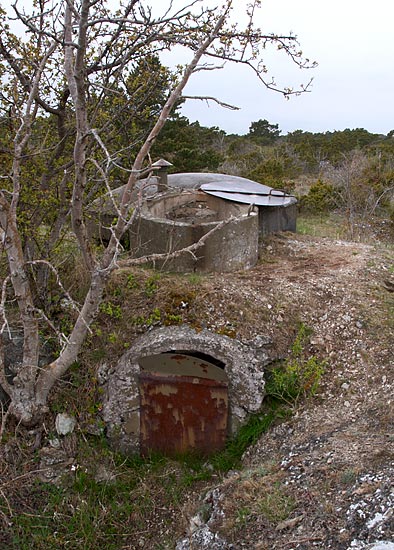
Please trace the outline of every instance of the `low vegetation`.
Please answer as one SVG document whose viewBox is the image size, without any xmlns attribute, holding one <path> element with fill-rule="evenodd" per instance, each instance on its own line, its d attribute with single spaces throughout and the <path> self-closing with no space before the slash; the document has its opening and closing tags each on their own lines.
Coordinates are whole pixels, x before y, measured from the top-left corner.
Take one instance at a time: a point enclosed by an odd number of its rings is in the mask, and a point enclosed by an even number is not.
<svg viewBox="0 0 394 550">
<path fill-rule="evenodd" d="M 146 272 L 121 277 L 126 281 L 133 281 L 130 285 L 115 286 L 103 304 L 96 328 L 95 344 L 102 341 L 90 361 L 91 369 L 71 368 L 51 402 L 51 414 L 67 410 L 79 419 L 80 432 L 66 437 L 60 444 L 72 457 L 55 484 L 40 480 L 40 451 L 34 450 L 33 435 L 15 426 L 17 437 L 9 430 L 5 439 L 5 448 L 17 456 L 17 463 L 10 464 L 7 457 L 3 457 L 0 490 L 0 513 L 3 526 L 0 542 L 4 548 L 23 550 L 32 549 L 84 548 L 90 550 L 105 548 L 116 550 L 120 548 L 173 548 L 174 540 L 181 535 L 187 524 L 179 520 L 186 501 L 222 478 L 229 471 L 240 467 L 243 455 L 272 425 L 288 417 L 302 398 L 313 394 L 317 388 L 322 369 L 315 357 L 307 358 L 305 349 L 310 331 L 302 324 L 292 345 L 291 357 L 271 371 L 267 387 L 268 393 L 263 410 L 249 419 L 235 438 L 229 440 L 224 450 L 207 458 L 191 455 L 179 456 L 176 460 L 157 455 L 145 459 L 138 457 L 126 458 L 108 449 L 104 434 L 89 435 L 89 427 L 95 418 L 96 429 L 101 427 L 97 420 L 100 413 L 100 388 L 94 374 L 95 364 L 104 357 L 96 352 L 106 344 L 115 347 L 121 343 L 119 339 L 112 341 L 106 319 L 122 322 L 125 310 L 117 302 L 113 292 L 117 288 L 122 288 L 122 302 L 129 293 L 141 292 L 149 302 L 154 293 L 164 293 L 165 277 L 153 277 Z M 261 513 L 285 518 L 292 505 L 278 485 L 260 497 L 253 511 L 239 506 L 238 521 L 250 514 Z M 172 282 L 178 278 L 176 289 L 168 291 L 170 304 L 190 302 L 193 296 L 189 278 L 172 276 Z M 58 437 L 53 430 L 44 435 L 55 446 Z M 52 421 L 48 416 L 48 428 Z"/>
<path fill-rule="evenodd" d="M 291 406 L 297 406 L 299 400 L 315 394 L 319 387 L 320 381 L 323 374 L 325 365 L 324 362 L 313 355 L 306 355 L 305 348 L 312 330 L 301 323 L 297 336 L 291 347 L 291 351 L 288 357 L 279 365 L 274 367 L 268 374 L 268 380 L 266 388 L 268 395 Z"/>
</svg>

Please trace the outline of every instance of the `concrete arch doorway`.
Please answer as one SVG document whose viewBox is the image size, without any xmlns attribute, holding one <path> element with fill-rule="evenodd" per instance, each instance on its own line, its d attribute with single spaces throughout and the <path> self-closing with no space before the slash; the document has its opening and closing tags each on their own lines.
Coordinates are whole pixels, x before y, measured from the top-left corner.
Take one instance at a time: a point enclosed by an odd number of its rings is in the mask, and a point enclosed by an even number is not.
<svg viewBox="0 0 394 550">
<path fill-rule="evenodd" d="M 225 438 L 236 434 L 240 426 L 246 422 L 248 415 L 259 410 L 265 395 L 264 367 L 270 361 L 264 349 L 258 350 L 237 340 L 203 329 L 197 330 L 185 325 L 154 328 L 134 340 L 130 348 L 115 364 L 104 367 L 100 375 L 104 378 L 102 412 L 107 437 L 112 447 L 126 454 L 162 450 L 166 445 L 173 454 L 194 448 L 205 454 L 222 447 Z M 176 368 L 175 358 L 165 372 L 164 367 L 158 368 L 155 362 L 150 366 L 150 358 L 157 356 L 160 363 L 166 358 L 179 355 L 184 356 Z M 157 439 L 174 441 L 170 443 L 154 445 L 149 441 L 161 433 L 166 435 Z M 160 403 L 163 385 L 172 398 Z M 218 417 L 215 423 L 206 410 L 210 407 Z M 172 421 L 172 427 L 168 426 L 167 419 Z M 177 413 L 182 420 L 177 421 Z"/>
</svg>

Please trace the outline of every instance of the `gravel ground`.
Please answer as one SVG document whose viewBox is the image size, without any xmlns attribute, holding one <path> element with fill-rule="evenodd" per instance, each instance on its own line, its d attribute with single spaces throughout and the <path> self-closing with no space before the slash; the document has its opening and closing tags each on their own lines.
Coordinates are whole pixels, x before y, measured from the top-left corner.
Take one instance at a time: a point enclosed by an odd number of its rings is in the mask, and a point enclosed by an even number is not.
<svg viewBox="0 0 394 550">
<path fill-rule="evenodd" d="M 196 514 L 189 535 L 178 544 L 180 550 L 188 548 L 276 549 L 392 550 L 394 546 L 394 410 L 393 384 L 394 360 L 392 347 L 394 326 L 393 247 L 378 246 L 297 236 L 286 236 L 271 240 L 259 266 L 240 280 L 227 280 L 226 288 L 235 300 L 254 300 L 255 308 L 267 310 L 266 324 L 260 331 L 271 336 L 277 356 L 286 355 L 286 326 L 293 315 L 313 329 L 309 352 L 328 360 L 322 385 L 317 395 L 300 406 L 289 420 L 276 426 L 245 454 L 242 471 L 233 472 L 204 499 L 210 506 L 209 520 L 202 522 Z M 246 323 L 244 338 L 252 336 Z"/>
</svg>

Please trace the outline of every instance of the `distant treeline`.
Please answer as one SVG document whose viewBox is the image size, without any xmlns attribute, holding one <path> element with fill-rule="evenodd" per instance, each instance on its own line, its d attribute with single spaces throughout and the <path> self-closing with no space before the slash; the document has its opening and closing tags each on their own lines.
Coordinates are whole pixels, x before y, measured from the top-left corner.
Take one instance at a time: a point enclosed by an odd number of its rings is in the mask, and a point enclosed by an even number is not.
<svg viewBox="0 0 394 550">
<path fill-rule="evenodd" d="M 179 172 L 188 171 L 221 171 L 259 180 L 279 181 L 294 178 L 302 174 L 316 174 L 329 164 L 336 167 L 343 162 L 344 156 L 353 151 L 362 151 L 369 156 L 378 155 L 381 163 L 391 160 L 394 155 L 394 130 L 385 135 L 370 133 L 365 128 L 347 129 L 339 131 L 311 133 L 300 129 L 282 136 L 278 124 L 269 123 L 266 119 L 250 123 L 249 132 L 245 135 L 228 134 L 217 127 L 203 127 L 198 122 L 190 123 L 187 118 L 178 116 L 168 122 L 154 149 L 156 156 L 164 157 L 173 164 L 173 171 Z"/>
</svg>

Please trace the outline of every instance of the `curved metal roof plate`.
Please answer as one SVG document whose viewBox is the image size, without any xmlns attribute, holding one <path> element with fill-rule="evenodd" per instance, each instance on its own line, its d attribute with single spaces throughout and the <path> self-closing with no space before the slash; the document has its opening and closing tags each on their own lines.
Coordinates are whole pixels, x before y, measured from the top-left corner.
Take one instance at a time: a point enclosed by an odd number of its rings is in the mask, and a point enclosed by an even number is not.
<svg viewBox="0 0 394 550">
<path fill-rule="evenodd" d="M 253 204 L 257 206 L 286 207 L 297 202 L 294 196 L 287 195 L 283 192 L 259 183 L 250 181 L 246 181 L 241 184 L 231 182 L 221 181 L 202 184 L 200 189 L 209 194 L 223 199 L 246 204 Z"/>
</svg>

